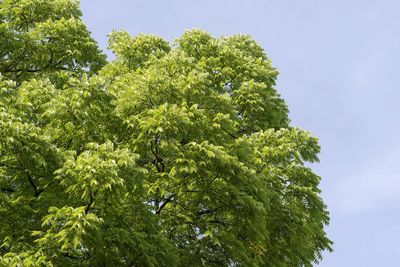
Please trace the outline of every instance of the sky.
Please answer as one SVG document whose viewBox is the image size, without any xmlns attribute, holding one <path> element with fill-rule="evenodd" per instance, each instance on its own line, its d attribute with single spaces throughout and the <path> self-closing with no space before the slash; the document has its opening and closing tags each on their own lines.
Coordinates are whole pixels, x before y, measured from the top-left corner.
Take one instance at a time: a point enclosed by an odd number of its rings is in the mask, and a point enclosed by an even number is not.
<svg viewBox="0 0 400 267">
<path fill-rule="evenodd" d="M 141 33 L 154 33 L 170 41 L 182 34 L 185 29 L 198 28 L 206 30 L 216 37 L 238 33 L 249 34 L 264 48 L 266 53 L 280 73 L 276 87 L 289 106 L 291 125 L 307 130 L 319 138 L 322 149 L 320 156 L 321 162 L 312 166 L 313 170 L 322 177 L 321 186 L 323 198 L 330 212 L 331 221 L 326 230 L 330 239 L 334 241 L 334 253 L 325 253 L 323 261 L 317 266 L 328 267 L 353 267 L 400 266 L 400 118 L 400 92 L 399 88 L 400 68 L 400 1 L 394 0 L 301 0 L 146 0 L 81 0 L 84 21 L 103 50 L 112 58 L 111 53 L 106 51 L 108 33 L 115 29 L 123 29 L 134 35 Z"/>
</svg>

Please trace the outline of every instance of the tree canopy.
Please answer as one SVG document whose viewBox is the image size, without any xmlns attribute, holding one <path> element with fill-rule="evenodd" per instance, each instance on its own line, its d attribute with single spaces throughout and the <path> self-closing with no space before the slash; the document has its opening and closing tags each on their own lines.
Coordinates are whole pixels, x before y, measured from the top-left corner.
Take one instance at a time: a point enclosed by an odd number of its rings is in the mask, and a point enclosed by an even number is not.
<svg viewBox="0 0 400 267">
<path fill-rule="evenodd" d="M 306 163 L 316 162 L 320 148 L 316 139 L 307 132 L 289 125 L 287 106 L 274 87 L 278 73 L 259 45 L 246 34 L 215 38 L 206 32 L 196 29 L 186 31 L 171 44 L 156 35 L 143 34 L 133 37 L 121 30 L 109 34 L 109 48 L 117 58 L 108 63 L 82 21 L 78 2 L 71 0 L 0 0 L 0 265 L 11 266 L 310 266 L 321 259 L 321 252 L 332 249 L 323 228 L 329 221 L 328 212 L 319 194 L 319 178 Z"/>
</svg>

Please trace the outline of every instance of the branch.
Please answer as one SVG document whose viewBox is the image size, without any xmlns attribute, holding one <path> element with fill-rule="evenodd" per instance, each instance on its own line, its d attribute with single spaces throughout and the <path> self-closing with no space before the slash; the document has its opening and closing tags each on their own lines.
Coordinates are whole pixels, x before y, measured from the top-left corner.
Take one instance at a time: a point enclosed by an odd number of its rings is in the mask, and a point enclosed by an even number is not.
<svg viewBox="0 0 400 267">
<path fill-rule="evenodd" d="M 220 128 L 231 137 L 234 139 L 237 139 L 237 137 L 231 133 L 227 131 L 227 130 L 222 127 Z"/>
<path fill-rule="evenodd" d="M 84 256 L 82 257 L 72 255 L 68 252 L 64 252 L 63 255 L 63 256 L 72 260 L 78 260 L 82 261 L 83 260 L 87 260 L 91 258 L 90 254 L 87 252 L 86 254 L 89 256 L 85 257 Z"/>
<path fill-rule="evenodd" d="M 256 173 L 259 174 L 257 173 L 261 173 L 266 166 L 266 164 L 262 164 L 264 165 L 258 170 L 257 171 Z"/>
<path fill-rule="evenodd" d="M 38 189 L 38 188 L 34 181 L 32 176 L 27 172 L 26 173 L 26 174 L 28 178 L 29 182 L 32 187 L 34 191 L 34 196 L 37 197 L 44 191 L 42 189 Z"/>
<path fill-rule="evenodd" d="M 97 191 L 93 196 L 92 192 L 90 187 L 89 189 L 89 193 L 90 197 L 89 202 L 85 209 L 85 214 L 88 214 L 90 209 L 92 206 L 94 202 L 94 195 L 96 195 Z"/>
<path fill-rule="evenodd" d="M 172 195 L 165 200 L 161 206 L 157 209 L 156 214 L 159 215 L 162 209 L 169 203 L 170 203 L 177 194 L 178 193 L 176 193 Z"/>
<path fill-rule="evenodd" d="M 154 140 L 154 144 L 155 152 L 153 149 L 153 141 L 151 144 L 151 153 L 154 155 L 155 159 L 153 163 L 156 167 L 158 172 L 164 172 L 165 168 L 165 166 L 163 162 L 163 159 L 158 155 L 160 154 L 158 146 L 159 140 L 160 137 L 158 135 L 155 141 Z"/>
<path fill-rule="evenodd" d="M 15 189 L 7 187 L 3 187 L 5 188 L 0 188 L 0 191 L 7 193 L 14 193 L 17 191 Z"/>
<path fill-rule="evenodd" d="M 207 209 L 202 211 L 197 212 L 196 214 L 198 217 L 203 215 L 212 213 L 216 212 L 219 208 L 216 208 L 211 210 Z"/>
<path fill-rule="evenodd" d="M 65 147 L 65 148 L 67 151 L 70 147 L 72 143 L 73 139 L 73 137 L 71 137 Z"/>
<path fill-rule="evenodd" d="M 211 220 L 207 221 L 209 223 L 220 224 L 224 226 L 226 228 L 228 228 L 228 224 L 222 221 L 218 220 Z"/>
</svg>

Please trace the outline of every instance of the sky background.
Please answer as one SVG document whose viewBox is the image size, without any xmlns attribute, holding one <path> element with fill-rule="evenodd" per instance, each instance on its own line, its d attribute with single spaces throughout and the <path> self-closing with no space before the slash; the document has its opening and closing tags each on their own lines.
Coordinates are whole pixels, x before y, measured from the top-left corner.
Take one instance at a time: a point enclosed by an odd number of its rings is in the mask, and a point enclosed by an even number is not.
<svg viewBox="0 0 400 267">
<path fill-rule="evenodd" d="M 198 28 L 206 30 L 216 37 L 238 33 L 249 34 L 262 46 L 280 73 L 276 87 L 288 104 L 292 125 L 309 131 L 320 139 L 322 150 L 320 156 L 321 162 L 312 168 L 322 177 L 321 185 L 322 193 L 331 215 L 331 222 L 327 230 L 328 235 L 334 242 L 334 253 L 327 253 L 319 266 L 328 267 L 353 267 L 400 266 L 400 141 L 400 104 L 399 80 L 400 73 L 400 1 L 380 0 L 373 1 L 367 0 L 240 0 L 141 0 L 81 0 L 84 21 L 102 49 L 106 52 L 107 42 L 106 35 L 114 29 L 123 29 L 134 35 L 141 33 L 151 33 L 159 35 L 170 41 L 182 34 L 185 29 Z"/>
</svg>

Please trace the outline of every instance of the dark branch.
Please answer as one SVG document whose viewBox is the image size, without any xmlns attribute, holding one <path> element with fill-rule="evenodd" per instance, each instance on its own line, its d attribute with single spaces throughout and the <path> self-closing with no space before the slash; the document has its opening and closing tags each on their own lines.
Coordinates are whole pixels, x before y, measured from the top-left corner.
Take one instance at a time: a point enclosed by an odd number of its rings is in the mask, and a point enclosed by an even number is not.
<svg viewBox="0 0 400 267">
<path fill-rule="evenodd" d="M 5 188 L 0 188 L 0 191 L 7 193 L 14 193 L 17 191 L 15 189 L 7 187 L 3 187 Z"/>
<path fill-rule="evenodd" d="M 219 224 L 225 227 L 226 228 L 228 228 L 228 224 L 222 221 L 218 220 L 210 220 L 206 222 L 210 223 Z"/>
<path fill-rule="evenodd" d="M 212 209 L 210 210 L 208 209 L 197 212 L 196 214 L 198 217 L 206 214 L 210 214 L 215 212 L 220 208 L 214 208 L 216 209 Z"/>
<path fill-rule="evenodd" d="M 170 203 L 177 194 L 178 193 L 176 193 L 172 195 L 166 199 L 158 209 L 157 208 L 156 214 L 159 215 L 162 209 L 169 203 Z"/>
<path fill-rule="evenodd" d="M 86 207 L 85 210 L 85 214 L 88 214 L 90 210 L 90 209 L 93 205 L 94 201 L 94 197 L 96 194 L 96 192 L 93 196 L 91 189 L 89 187 L 89 195 L 90 197 L 89 202 Z"/>
<path fill-rule="evenodd" d="M 264 165 L 258 170 L 257 171 L 256 173 L 259 174 L 257 173 L 261 173 L 266 166 L 266 164 L 262 164 Z"/>
<path fill-rule="evenodd" d="M 34 196 L 37 197 L 44 191 L 42 189 L 38 189 L 38 188 L 34 181 L 33 177 L 27 172 L 26 173 L 26 174 L 28 178 L 29 182 L 32 187 L 34 191 Z"/>
<path fill-rule="evenodd" d="M 65 149 L 69 149 L 72 143 L 73 139 L 73 137 L 71 137 L 66 145 Z"/>
<path fill-rule="evenodd" d="M 160 137 L 158 135 L 156 139 L 151 145 L 151 153 L 154 155 L 155 159 L 153 162 L 153 164 L 157 169 L 158 172 L 164 172 L 165 168 L 165 166 L 163 162 L 163 160 L 160 156 L 160 152 L 158 146 L 159 141 Z M 154 142 L 154 147 L 153 145 Z"/>
</svg>

